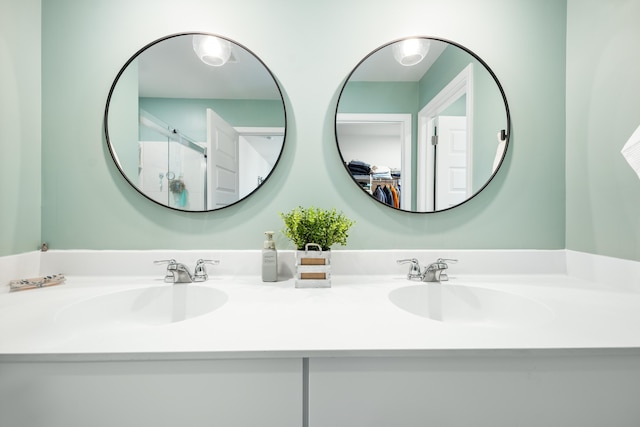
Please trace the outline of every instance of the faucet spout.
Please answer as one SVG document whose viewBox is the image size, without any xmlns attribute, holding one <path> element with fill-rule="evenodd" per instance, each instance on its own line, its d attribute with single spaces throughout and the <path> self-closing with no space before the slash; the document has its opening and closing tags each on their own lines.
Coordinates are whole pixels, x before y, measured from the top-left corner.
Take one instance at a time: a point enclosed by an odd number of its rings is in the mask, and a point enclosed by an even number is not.
<svg viewBox="0 0 640 427">
<path fill-rule="evenodd" d="M 446 263 L 437 261 L 430 264 L 426 267 L 422 277 L 422 281 L 427 282 L 440 282 L 444 273 L 444 275 L 446 277 L 444 270 L 448 269 L 448 265 Z"/>
<path fill-rule="evenodd" d="M 449 279 L 447 273 L 444 271 L 448 269 L 448 263 L 456 263 L 458 259 L 448 259 L 438 258 L 435 262 L 428 265 L 425 269 L 422 280 L 426 282 L 437 282 L 446 281 Z"/>
<path fill-rule="evenodd" d="M 189 271 L 188 267 L 181 263 L 175 263 L 167 265 L 167 273 L 173 273 L 173 283 L 193 283 L 193 277 Z"/>
<path fill-rule="evenodd" d="M 190 274 L 187 266 L 181 263 L 177 263 L 175 259 L 170 259 L 168 260 L 164 260 L 154 261 L 154 264 L 167 264 L 166 275 L 165 273 L 164 282 L 167 283 L 193 283 L 193 276 Z"/>
<path fill-rule="evenodd" d="M 422 270 L 417 259 L 413 258 L 414 259 L 407 259 L 397 260 L 398 264 L 411 263 L 410 271 L 407 275 L 408 280 L 418 279 L 424 282 L 435 282 L 446 281 L 448 280 L 448 276 L 445 271 L 449 268 L 447 262 L 455 263 L 458 260 L 438 258 L 435 262 L 430 264 Z"/>
</svg>

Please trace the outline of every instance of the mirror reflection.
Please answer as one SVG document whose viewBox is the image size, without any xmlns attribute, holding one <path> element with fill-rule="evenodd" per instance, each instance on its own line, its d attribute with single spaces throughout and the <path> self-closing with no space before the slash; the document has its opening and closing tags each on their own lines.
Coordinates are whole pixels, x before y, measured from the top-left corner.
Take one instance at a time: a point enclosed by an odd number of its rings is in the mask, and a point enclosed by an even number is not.
<svg viewBox="0 0 640 427">
<path fill-rule="evenodd" d="M 495 75 L 479 57 L 457 44 L 442 40 L 421 37 L 400 40 L 381 47 L 362 60 L 349 76 L 341 91 L 336 110 L 336 138 L 340 155 L 353 180 L 374 199 L 393 208 L 413 212 L 433 212 L 446 210 L 462 204 L 480 192 L 489 182 L 503 161 L 508 145 L 510 118 L 506 97 Z"/>
<path fill-rule="evenodd" d="M 286 116 L 283 98 L 276 80 L 260 59 L 242 46 L 227 39 L 209 34 L 186 33 L 174 35 L 152 42 L 134 55 L 121 70 L 111 88 L 105 114 L 105 130 L 108 147 L 117 166 L 129 183 L 146 197 L 164 206 L 183 211 L 210 211 L 231 205 L 254 193 L 270 175 L 278 161 L 284 145 Z"/>
</svg>

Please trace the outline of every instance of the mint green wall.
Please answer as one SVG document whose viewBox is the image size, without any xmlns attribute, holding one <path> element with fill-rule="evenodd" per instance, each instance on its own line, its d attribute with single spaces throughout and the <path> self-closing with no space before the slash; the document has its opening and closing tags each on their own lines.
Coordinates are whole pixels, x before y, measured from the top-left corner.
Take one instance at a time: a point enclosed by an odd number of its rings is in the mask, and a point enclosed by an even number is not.
<svg viewBox="0 0 640 427">
<path fill-rule="evenodd" d="M 462 49 L 448 46 L 420 81 L 419 110 L 425 106 L 461 72 L 471 63 L 473 68 L 473 130 L 473 185 L 472 189 L 474 193 L 480 189 L 491 175 L 492 168 L 498 142 L 497 133 L 502 129 L 506 129 L 507 120 L 504 103 L 499 89 L 491 75 L 482 64 Z"/>
<path fill-rule="evenodd" d="M 43 237 L 55 248 L 133 249 L 138 248 L 261 248 L 264 230 L 282 228 L 278 212 L 300 205 L 335 206 L 357 221 L 349 241 L 349 248 L 525 248 L 556 249 L 565 248 L 564 121 L 566 11 L 564 1 L 550 0 L 401 0 L 373 4 L 368 0 L 301 2 L 297 0 L 182 0 L 94 1 L 86 0 L 43 0 L 43 144 Z M 186 31 L 208 31 L 224 35 L 248 47 L 268 65 L 284 90 L 288 119 L 287 142 L 278 168 L 258 193 L 232 207 L 211 213 L 192 214 L 169 210 L 144 199 L 124 181 L 113 164 L 105 146 L 102 123 L 107 92 L 120 67 L 137 49 L 164 35 Z M 419 34 L 454 40 L 481 55 L 497 74 L 509 97 L 513 121 L 512 147 L 504 165 L 489 187 L 475 199 L 451 211 L 423 216 L 395 211 L 374 202 L 353 184 L 340 162 L 334 139 L 334 110 L 342 83 L 354 66 L 370 51 L 396 38 Z M 277 235 L 279 248 L 293 247 Z"/>
<path fill-rule="evenodd" d="M 640 122 L 640 0 L 613 0 L 603 1 L 568 0 L 567 50 L 567 111 L 566 116 L 567 138 L 567 161 L 566 170 L 567 192 L 567 248 L 574 250 L 640 261 L 640 181 L 619 152 Z"/>
<path fill-rule="evenodd" d="M 349 82 L 345 87 L 341 95 L 339 113 L 380 113 L 399 114 L 401 113 L 412 114 L 414 122 L 418 106 L 418 84 L 415 82 L 366 82 L 357 81 L 353 82 Z"/>
<path fill-rule="evenodd" d="M 157 118 L 177 129 L 196 141 L 206 141 L 206 109 L 211 108 L 226 121 L 235 127 L 284 127 L 286 121 L 282 102 L 273 100 L 239 100 L 205 99 L 148 98 L 140 98 L 140 108 L 148 112 Z M 146 139 L 142 134 L 142 140 Z"/>
<path fill-rule="evenodd" d="M 41 235 L 41 101 L 40 97 L 41 85 L 41 50 L 40 46 L 41 24 L 40 17 L 41 11 L 40 0 L 0 0 L 0 202 L 2 206 L 0 210 L 0 256 L 11 255 L 34 250 L 39 247 Z"/>
<path fill-rule="evenodd" d="M 139 122 L 138 67 L 137 60 L 130 63 L 125 72 L 121 75 L 109 101 L 110 105 L 108 120 L 109 139 L 116 154 L 120 165 L 128 177 L 137 183 L 135 179 L 138 175 L 139 159 L 140 154 L 138 139 Z"/>
</svg>

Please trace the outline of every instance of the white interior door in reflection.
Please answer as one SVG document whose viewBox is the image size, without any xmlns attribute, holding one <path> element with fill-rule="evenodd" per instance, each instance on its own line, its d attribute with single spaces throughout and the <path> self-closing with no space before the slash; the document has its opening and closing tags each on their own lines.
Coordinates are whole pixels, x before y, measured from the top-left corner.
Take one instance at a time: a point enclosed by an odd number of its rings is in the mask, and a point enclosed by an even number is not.
<svg viewBox="0 0 640 427">
<path fill-rule="evenodd" d="M 207 109 L 207 141 L 209 149 L 209 157 L 208 161 L 209 167 L 210 184 L 208 188 L 209 196 L 209 209 L 216 209 L 237 202 L 239 198 L 239 161 L 238 154 L 239 134 L 234 128 L 211 109 Z"/>
<path fill-rule="evenodd" d="M 472 170 L 473 125 L 474 121 L 473 100 L 473 67 L 470 63 L 418 113 L 417 182 L 417 211 L 427 212 L 447 209 L 463 202 L 470 196 L 473 188 L 471 184 Z M 452 113 L 449 109 L 460 101 L 464 103 L 463 111 L 456 111 Z M 434 135 L 439 135 L 438 149 L 432 144 Z"/>
<path fill-rule="evenodd" d="M 239 165 L 240 169 L 239 180 L 239 188 L 240 198 L 244 198 L 260 186 L 273 169 L 277 163 L 281 147 L 284 142 L 284 128 L 235 128 L 239 133 Z"/>
<path fill-rule="evenodd" d="M 470 174 L 468 160 L 469 156 L 467 142 L 467 119 L 463 116 L 438 116 L 437 121 L 437 129 L 438 139 L 435 170 L 436 194 L 435 202 L 437 210 L 446 209 L 461 203 L 469 197 L 469 191 L 470 187 L 468 178 Z"/>
</svg>

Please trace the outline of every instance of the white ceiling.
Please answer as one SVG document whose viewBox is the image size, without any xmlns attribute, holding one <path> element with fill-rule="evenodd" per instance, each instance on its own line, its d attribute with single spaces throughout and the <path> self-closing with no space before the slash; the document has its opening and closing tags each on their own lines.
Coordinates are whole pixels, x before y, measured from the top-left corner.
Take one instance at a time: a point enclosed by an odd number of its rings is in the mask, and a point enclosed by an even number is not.
<svg viewBox="0 0 640 427">
<path fill-rule="evenodd" d="M 166 39 L 153 45 L 140 54 L 138 58 L 139 80 L 139 92 L 141 97 L 193 98 L 214 99 L 259 99 L 280 100 L 280 94 L 271 75 L 263 64 L 251 53 L 237 44 L 233 44 L 234 62 L 230 62 L 221 67 L 207 66 L 198 59 L 192 49 L 192 35 L 181 35 Z M 435 61 L 448 44 L 431 39 L 431 45 L 426 58 L 417 65 L 410 67 L 402 66 L 394 60 L 391 50 L 391 45 L 379 49 L 365 59 L 351 76 L 351 81 L 418 81 Z"/>
<path fill-rule="evenodd" d="M 192 48 L 192 35 L 182 35 L 167 39 L 155 44 L 141 53 L 138 59 L 139 81 L 139 93 L 142 97 L 233 99 L 282 99 L 273 78 L 266 68 L 253 54 L 233 43 L 232 54 L 235 58 L 235 62 L 230 62 L 220 67 L 212 67 L 201 62 Z"/>
<path fill-rule="evenodd" d="M 404 66 L 400 64 L 394 59 L 392 51 L 392 44 L 384 47 L 376 51 L 366 58 L 357 68 L 350 78 L 350 81 L 395 81 L 400 82 L 404 81 L 413 82 L 419 81 L 442 53 L 449 44 L 439 41 L 431 40 L 429 49 L 425 58 L 419 63 L 413 66 Z"/>
</svg>

